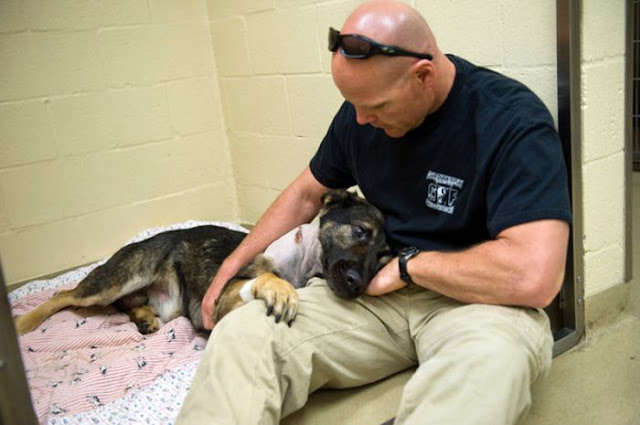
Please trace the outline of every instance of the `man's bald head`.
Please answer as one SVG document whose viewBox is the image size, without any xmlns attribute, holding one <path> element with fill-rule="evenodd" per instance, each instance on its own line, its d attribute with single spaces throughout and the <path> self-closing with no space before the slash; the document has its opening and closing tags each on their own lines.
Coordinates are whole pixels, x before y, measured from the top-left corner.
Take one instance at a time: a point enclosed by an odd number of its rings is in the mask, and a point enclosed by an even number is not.
<svg viewBox="0 0 640 425">
<path fill-rule="evenodd" d="M 428 53 L 434 56 L 432 60 L 406 56 L 395 56 L 375 55 L 365 59 L 350 58 L 335 51 L 332 57 L 332 74 L 334 82 L 345 99 L 355 106 L 357 123 L 370 125 L 382 129 L 391 137 L 401 137 L 409 131 L 421 124 L 426 116 L 439 108 L 446 98 L 455 78 L 455 66 L 438 48 L 434 37 L 426 21 L 416 10 L 401 2 L 390 0 L 374 0 L 361 5 L 348 17 L 341 30 L 341 35 L 356 34 L 368 37 L 381 44 L 391 45 L 418 53 Z"/>
<path fill-rule="evenodd" d="M 341 32 L 346 35 L 351 33 L 364 35 L 384 44 L 389 44 L 420 53 L 429 53 L 434 54 L 437 49 L 436 41 L 427 23 L 418 11 L 403 3 L 391 0 L 375 0 L 363 4 L 353 11 L 344 24 Z"/>
</svg>

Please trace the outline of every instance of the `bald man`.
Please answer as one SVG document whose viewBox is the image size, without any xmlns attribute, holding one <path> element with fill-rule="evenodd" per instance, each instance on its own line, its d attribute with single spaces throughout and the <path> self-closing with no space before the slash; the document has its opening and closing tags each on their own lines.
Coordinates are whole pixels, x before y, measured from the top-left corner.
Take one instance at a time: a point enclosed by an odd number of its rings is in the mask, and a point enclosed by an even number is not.
<svg viewBox="0 0 640 425">
<path fill-rule="evenodd" d="M 546 373 L 550 365 L 553 340 L 544 307 L 552 302 L 563 282 L 571 216 L 566 173 L 561 146 L 551 115 L 538 98 L 522 84 L 452 55 L 443 54 L 422 15 L 405 4 L 387 0 L 364 3 L 350 15 L 340 31 L 329 29 L 333 79 L 345 100 L 309 165 L 274 202 L 239 248 L 225 261 L 203 301 L 203 319 L 210 328 L 214 302 L 225 282 L 274 240 L 296 226 L 310 221 L 319 212 L 321 195 L 329 189 L 358 185 L 367 199 L 384 213 L 389 241 L 398 255 L 376 275 L 365 295 L 353 301 L 336 298 L 321 278 L 301 289 L 299 314 L 291 329 L 264 316 L 264 306 L 254 301 L 232 313 L 215 327 L 178 422 L 184 424 L 278 424 L 281 418 L 304 406 L 310 393 L 321 388 L 347 388 L 371 383 L 415 365 L 417 370 L 404 389 L 395 424 L 516 424 L 525 417 L 531 402 L 530 385 Z"/>
</svg>

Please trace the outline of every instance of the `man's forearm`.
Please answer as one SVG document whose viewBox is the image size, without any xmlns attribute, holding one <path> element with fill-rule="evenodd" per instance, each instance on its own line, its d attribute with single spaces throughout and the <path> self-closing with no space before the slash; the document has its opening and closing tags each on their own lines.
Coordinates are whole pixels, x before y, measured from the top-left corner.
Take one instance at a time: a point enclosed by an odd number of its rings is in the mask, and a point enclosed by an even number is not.
<svg viewBox="0 0 640 425">
<path fill-rule="evenodd" d="M 495 240 L 488 241 L 459 252 L 443 252 L 427 251 L 419 254 L 408 262 L 407 269 L 412 279 L 416 284 L 460 301 L 467 303 L 474 303 L 544 307 L 549 304 L 557 293 L 563 281 L 569 228 L 567 224 L 559 221 L 547 220 L 514 227 L 506 231 Z M 372 295 L 379 295 L 405 286 L 399 276 L 397 258 L 374 278 L 368 293 Z"/>
<path fill-rule="evenodd" d="M 271 243 L 298 225 L 310 222 L 318 213 L 322 204 L 321 197 L 326 189 L 315 181 L 307 168 L 287 189 L 281 193 L 258 221 L 250 233 L 229 257 L 227 261 L 234 263 L 240 268 L 266 249 Z"/>
<path fill-rule="evenodd" d="M 280 194 L 280 195 L 263 215 L 254 228 L 234 251 L 227 257 L 214 277 L 203 299 L 202 306 L 202 312 L 203 322 L 206 329 L 211 329 L 213 325 L 212 317 L 216 301 L 224 286 L 241 268 L 266 249 L 268 245 L 298 225 L 311 221 L 319 211 L 321 204 L 321 196 L 328 189 L 315 180 L 308 167 Z"/>
</svg>

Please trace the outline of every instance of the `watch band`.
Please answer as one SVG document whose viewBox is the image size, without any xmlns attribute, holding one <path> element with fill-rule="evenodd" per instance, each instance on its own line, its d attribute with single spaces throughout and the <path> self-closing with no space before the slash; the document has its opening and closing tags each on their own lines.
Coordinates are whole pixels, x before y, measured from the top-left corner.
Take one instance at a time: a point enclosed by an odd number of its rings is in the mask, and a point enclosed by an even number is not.
<svg viewBox="0 0 640 425">
<path fill-rule="evenodd" d="M 417 255 L 420 251 L 414 246 L 410 246 L 402 249 L 398 252 L 399 264 L 400 278 L 407 283 L 414 284 L 407 270 L 407 262 L 412 258 Z"/>
</svg>

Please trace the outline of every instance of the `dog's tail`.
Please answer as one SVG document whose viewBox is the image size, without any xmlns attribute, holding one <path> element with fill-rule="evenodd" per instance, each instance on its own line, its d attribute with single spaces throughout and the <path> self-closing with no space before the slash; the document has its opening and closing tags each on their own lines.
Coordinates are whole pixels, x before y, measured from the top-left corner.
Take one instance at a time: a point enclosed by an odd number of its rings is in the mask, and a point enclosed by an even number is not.
<svg viewBox="0 0 640 425">
<path fill-rule="evenodd" d="M 58 293 L 48 300 L 34 309 L 23 315 L 13 317 L 18 335 L 22 335 L 32 331 L 38 327 L 42 322 L 55 313 L 65 308 L 76 304 L 73 294 L 73 290 L 66 290 Z"/>
</svg>

